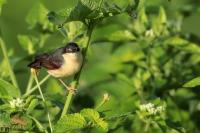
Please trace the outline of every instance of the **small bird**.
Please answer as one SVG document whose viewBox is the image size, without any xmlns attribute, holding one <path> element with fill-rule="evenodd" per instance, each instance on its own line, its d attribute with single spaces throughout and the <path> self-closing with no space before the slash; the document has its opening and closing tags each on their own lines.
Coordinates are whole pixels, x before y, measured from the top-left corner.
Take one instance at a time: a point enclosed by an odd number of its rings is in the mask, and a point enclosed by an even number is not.
<svg viewBox="0 0 200 133">
<path fill-rule="evenodd" d="M 42 68 L 42 67 L 46 68 L 48 73 L 54 77 L 59 78 L 59 79 L 63 85 L 64 84 L 66 88 L 67 87 L 64 83 L 61 79 L 62 77 L 66 77 L 74 75 L 79 71 L 82 65 L 83 59 L 81 51 L 79 47 L 76 43 L 72 42 L 70 42 L 65 46 L 57 49 L 53 52 L 48 54 L 49 53 L 45 53 L 38 56 L 36 56 L 35 60 L 28 65 L 28 67 L 32 68 L 37 70 Z"/>
</svg>

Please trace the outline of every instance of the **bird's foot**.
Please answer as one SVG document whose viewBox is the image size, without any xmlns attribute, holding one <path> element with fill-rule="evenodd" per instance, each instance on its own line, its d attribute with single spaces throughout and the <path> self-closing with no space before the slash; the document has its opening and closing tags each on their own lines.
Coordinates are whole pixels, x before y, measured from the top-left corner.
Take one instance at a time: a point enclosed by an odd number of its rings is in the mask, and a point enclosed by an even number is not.
<svg viewBox="0 0 200 133">
<path fill-rule="evenodd" d="M 34 75 L 38 75 L 39 71 L 39 69 L 31 68 L 31 73 Z"/>
<path fill-rule="evenodd" d="M 75 95 L 77 93 L 77 89 L 73 88 L 75 87 L 70 86 L 66 89 L 70 92 L 68 93 L 71 93 Z"/>
<path fill-rule="evenodd" d="M 63 79 L 59 79 L 59 80 L 65 87 L 69 92 L 75 95 L 77 93 L 77 89 L 75 89 L 75 88 L 71 86 L 67 86 L 64 82 L 64 81 L 61 80 Z"/>
</svg>

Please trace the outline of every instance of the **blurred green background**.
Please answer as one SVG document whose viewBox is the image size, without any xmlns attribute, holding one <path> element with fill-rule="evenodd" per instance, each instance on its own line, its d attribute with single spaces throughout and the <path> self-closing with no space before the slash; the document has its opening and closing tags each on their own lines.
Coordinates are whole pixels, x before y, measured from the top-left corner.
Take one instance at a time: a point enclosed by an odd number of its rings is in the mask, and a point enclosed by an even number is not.
<svg viewBox="0 0 200 133">
<path fill-rule="evenodd" d="M 149 78 L 149 73 L 143 65 L 144 61 L 148 56 L 142 44 L 146 45 L 144 41 L 130 41 L 122 38 L 120 41 L 101 41 L 102 39 L 110 37 L 113 33 L 124 29 L 134 34 L 135 30 L 132 30 L 130 25 L 134 25 L 134 20 L 130 20 L 128 15 L 123 14 L 118 16 L 112 17 L 102 22 L 94 31 L 92 39 L 93 44 L 91 46 L 85 67 L 81 76 L 79 91 L 73 102 L 72 112 L 76 112 L 86 107 L 95 107 L 102 99 L 104 93 L 111 95 L 110 101 L 101 108 L 101 112 L 107 110 L 106 115 L 109 116 L 135 110 L 142 100 L 149 101 L 156 98 L 159 98 L 167 103 L 167 118 L 175 121 L 179 121 L 184 128 L 190 132 L 200 132 L 200 116 L 199 87 L 189 89 L 181 88 L 184 83 L 200 75 L 199 66 L 200 68 L 200 58 L 199 53 L 175 50 L 170 51 L 168 47 L 160 46 L 152 48 L 152 56 L 155 60 L 153 68 L 158 75 L 154 74 L 153 78 Z M 17 37 L 24 34 L 37 36 L 38 31 L 30 29 L 26 21 L 26 16 L 35 3 L 41 2 L 49 11 L 56 11 L 68 7 L 72 7 L 76 4 L 76 0 L 59 0 L 55 1 L 51 0 L 8 0 L 2 9 L 2 13 L 0 17 L 0 26 L 2 35 L 10 54 L 10 58 L 14 68 L 18 82 L 22 92 L 24 92 L 27 84 L 30 73 L 27 65 L 33 58 L 35 54 L 54 49 L 63 45 L 63 36 L 57 31 L 53 32 L 46 40 L 44 46 L 40 49 L 36 49 L 35 53 L 30 55 L 22 48 Z M 145 3 L 147 15 L 151 19 L 158 14 L 160 6 L 164 7 L 169 22 L 180 20 L 181 26 L 181 31 L 170 33 L 166 38 L 175 36 L 178 35 L 196 44 L 200 48 L 200 32 L 199 28 L 200 18 L 200 1 L 196 0 L 171 0 L 170 2 L 166 0 L 150 0 Z M 57 101 L 63 104 L 65 96 L 65 89 L 52 76 L 42 87 L 52 101 Z M 138 119 L 129 118 L 125 123 L 126 127 L 121 127 L 113 131 L 126 133 L 134 131 L 139 132 L 143 125 L 137 124 Z M 109 2 L 113 2 L 124 8 L 131 0 L 127 1 L 121 0 L 109 0 Z M 142 87 L 142 99 L 137 90 L 137 84 Z M 47 74 L 43 69 L 39 77 L 40 79 Z M 161 38 L 156 44 L 163 44 L 165 37 Z M 144 34 L 136 34 L 136 39 L 141 39 Z M 172 64 L 166 65 L 167 60 L 171 58 Z M 5 66 L 1 66 L 1 73 L 6 70 Z M 10 80 L 5 73 L 3 78 Z M 169 76 L 163 75 L 169 71 Z M 154 129 L 152 131 L 160 132 L 162 131 Z M 140 82 L 141 78 L 137 78 L 141 76 L 144 81 Z M 2 55 L 0 52 L 0 59 L 3 60 Z M 114 40 L 119 37 L 114 35 Z M 135 82 L 131 86 L 129 82 Z M 172 30 L 169 25 L 169 32 Z M 70 78 L 65 81 L 70 82 Z M 145 79 L 145 73 L 147 78 Z"/>
<path fill-rule="evenodd" d="M 41 1 L 37 0 L 30 0 L 28 1 L 24 0 L 20 0 L 14 1 L 8 0 L 2 10 L 2 15 L 0 16 L 1 30 L 2 33 L 7 46 L 10 50 L 11 48 L 15 55 L 23 56 L 26 54 L 20 46 L 17 37 L 17 35 L 22 34 L 33 34 L 34 32 L 30 30 L 28 30 L 28 25 L 25 20 L 26 17 L 29 11 L 34 4 L 38 2 L 42 2 L 45 6 L 48 9 L 54 11 L 69 7 L 73 7 L 76 3 L 76 0 L 72 0 L 64 1 L 66 0 L 53 1 L 49 1 L 45 0 Z M 198 6 L 198 2 L 194 0 L 172 0 L 171 2 L 158 0 L 151 0 L 153 1 L 148 1 L 147 0 L 146 5 L 152 6 L 156 11 L 156 7 L 163 6 L 167 9 L 167 14 L 169 17 L 173 17 L 178 10 L 188 10 L 193 6 Z M 200 20 L 199 12 L 196 12 L 192 13 L 188 16 L 183 18 L 182 30 L 186 33 L 192 33 L 199 37 L 200 37 L 200 30 L 197 28 L 199 24 Z M 57 45 L 61 45 L 63 43 L 58 38 L 61 38 L 61 35 L 59 33 L 55 33 L 53 38 L 46 42 L 45 48 L 49 50 L 53 48 L 49 48 L 49 47 L 53 47 Z M 105 29 L 106 30 L 99 28 L 95 30 L 100 31 L 99 36 L 103 35 L 101 34 L 110 35 L 103 32 L 109 33 L 109 30 L 114 30 L 111 28 L 120 28 L 111 25 L 111 26 Z M 25 78 L 23 77 L 27 77 L 27 73 L 23 73 L 19 72 L 21 73 L 16 73 L 20 80 Z M 110 46 L 105 44 L 104 47 L 94 46 L 94 50 L 100 51 L 97 49 L 108 49 L 106 48 Z M 123 2 L 119 0 L 111 0 L 109 1 L 113 1 L 117 4 L 122 5 L 127 1 Z M 19 82 L 20 85 L 24 87 L 25 84 L 23 82 Z M 102 53 L 100 53 L 96 54 L 96 55 L 98 59 L 98 56 L 102 58 L 103 57 L 98 55 Z M 15 66 L 17 67 L 24 67 L 19 65 Z M 98 34 L 99 33 L 95 31 L 94 34 Z M 53 41 L 55 40 L 59 40 L 60 41 Z M 127 22 L 122 22 L 125 23 Z"/>
</svg>

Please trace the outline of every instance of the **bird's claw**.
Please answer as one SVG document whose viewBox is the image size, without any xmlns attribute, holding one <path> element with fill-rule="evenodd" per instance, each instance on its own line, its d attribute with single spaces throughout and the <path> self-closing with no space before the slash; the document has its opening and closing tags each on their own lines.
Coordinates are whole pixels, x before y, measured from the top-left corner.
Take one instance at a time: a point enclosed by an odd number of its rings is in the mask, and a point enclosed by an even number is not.
<svg viewBox="0 0 200 133">
<path fill-rule="evenodd" d="M 69 93 L 75 94 L 74 95 L 77 93 L 77 89 L 75 89 L 75 88 L 70 86 L 71 87 L 69 87 L 66 89 L 70 92 Z"/>
<path fill-rule="evenodd" d="M 64 83 L 65 82 L 61 80 L 63 79 L 59 79 L 59 80 L 65 87 L 69 92 L 70 93 L 74 94 L 74 96 L 77 92 L 77 88 L 76 90 L 73 86 L 68 86 Z"/>
</svg>

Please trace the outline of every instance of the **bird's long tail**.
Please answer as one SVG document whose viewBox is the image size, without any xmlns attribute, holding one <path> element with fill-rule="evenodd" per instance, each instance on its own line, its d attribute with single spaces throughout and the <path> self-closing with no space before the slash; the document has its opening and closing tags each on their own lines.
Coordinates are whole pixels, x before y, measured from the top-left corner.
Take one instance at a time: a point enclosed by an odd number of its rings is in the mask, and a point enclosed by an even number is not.
<svg viewBox="0 0 200 133">
<path fill-rule="evenodd" d="M 36 60 L 34 61 L 29 64 L 28 63 L 28 67 L 36 69 L 41 69 L 41 62 L 38 60 Z"/>
<path fill-rule="evenodd" d="M 42 65 L 42 61 L 48 58 L 49 55 L 45 53 L 45 54 L 40 55 L 36 57 L 34 61 L 29 64 L 28 63 L 28 67 L 36 69 L 41 69 Z"/>
</svg>

